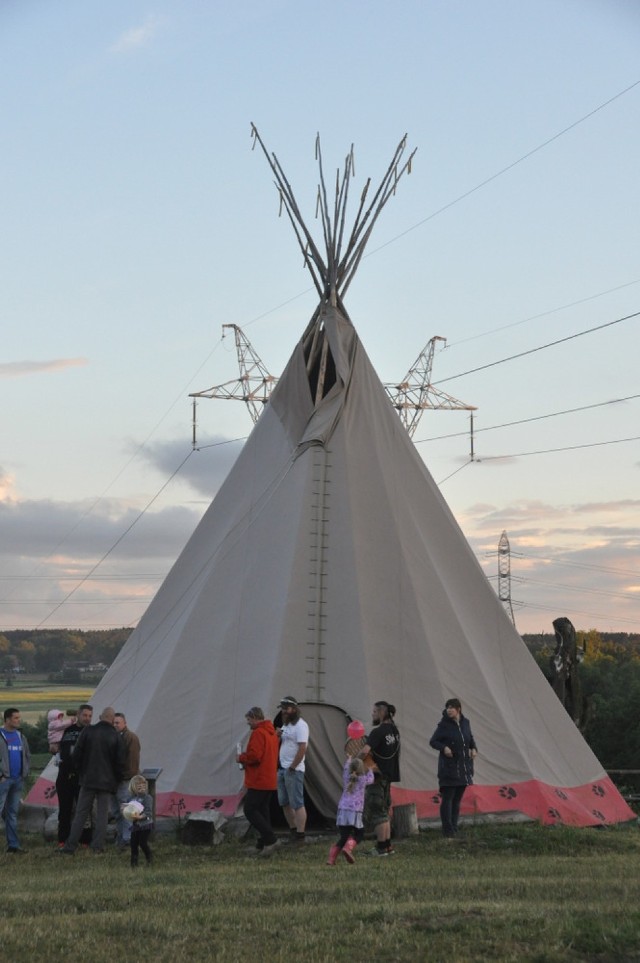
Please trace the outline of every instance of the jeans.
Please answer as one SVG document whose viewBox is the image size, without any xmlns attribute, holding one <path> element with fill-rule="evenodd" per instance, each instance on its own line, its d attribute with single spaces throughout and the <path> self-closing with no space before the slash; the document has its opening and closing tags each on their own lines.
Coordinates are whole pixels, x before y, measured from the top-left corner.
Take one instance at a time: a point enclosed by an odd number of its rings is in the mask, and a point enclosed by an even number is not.
<svg viewBox="0 0 640 963">
<path fill-rule="evenodd" d="M 22 791 L 22 777 L 8 778 L 0 780 L 0 810 L 5 823 L 5 831 L 8 849 L 19 849 L 19 843 L 17 832 L 17 820 Z"/>
<path fill-rule="evenodd" d="M 444 786 L 440 787 L 441 800 L 440 813 L 443 834 L 446 836 L 452 836 L 457 832 L 458 826 L 458 820 L 461 801 L 466 789 L 466 785 L 458 786 Z"/>
<path fill-rule="evenodd" d="M 122 806 L 132 799 L 128 780 L 119 783 L 115 796 L 117 813 L 116 812 L 117 824 L 117 837 L 116 842 L 118 846 L 128 846 L 131 839 L 132 824 L 122 816 Z"/>
</svg>

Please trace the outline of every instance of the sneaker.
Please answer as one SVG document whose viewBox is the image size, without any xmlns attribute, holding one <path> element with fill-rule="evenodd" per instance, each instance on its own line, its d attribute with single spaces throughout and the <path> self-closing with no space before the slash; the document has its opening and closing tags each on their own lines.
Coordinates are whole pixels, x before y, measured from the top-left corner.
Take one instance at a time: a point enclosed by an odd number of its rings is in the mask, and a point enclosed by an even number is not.
<svg viewBox="0 0 640 963">
<path fill-rule="evenodd" d="M 264 847 L 258 852 L 258 856 L 262 858 L 269 858 L 274 851 L 279 848 L 280 844 L 280 840 L 276 840 L 274 843 Z"/>
<path fill-rule="evenodd" d="M 379 850 L 377 846 L 370 851 L 369 855 L 376 856 L 390 856 L 395 854 L 395 849 L 389 844 L 383 851 Z"/>
<path fill-rule="evenodd" d="M 22 855 L 26 854 L 26 850 L 20 847 L 7 847 L 6 853 L 14 855 Z"/>
</svg>

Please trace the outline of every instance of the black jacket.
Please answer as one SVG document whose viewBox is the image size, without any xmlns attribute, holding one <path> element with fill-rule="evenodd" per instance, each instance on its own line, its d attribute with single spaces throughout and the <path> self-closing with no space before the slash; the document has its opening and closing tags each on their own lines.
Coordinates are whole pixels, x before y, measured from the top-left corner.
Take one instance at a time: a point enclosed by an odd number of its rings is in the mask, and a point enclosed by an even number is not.
<svg viewBox="0 0 640 963">
<path fill-rule="evenodd" d="M 440 786 L 450 786 L 471 785 L 473 781 L 473 761 L 470 755 L 470 750 L 478 750 L 472 734 L 469 720 L 461 714 L 459 723 L 448 717 L 444 709 L 443 715 L 430 741 L 431 747 L 439 751 L 438 780 Z M 446 756 L 443 750 L 447 747 L 452 750 L 452 757 Z"/>
<path fill-rule="evenodd" d="M 126 761 L 126 749 L 120 735 L 109 722 L 99 721 L 96 725 L 86 726 L 81 732 L 71 755 L 71 764 L 79 773 L 80 785 L 85 788 L 115 793 L 122 779 Z"/>
</svg>

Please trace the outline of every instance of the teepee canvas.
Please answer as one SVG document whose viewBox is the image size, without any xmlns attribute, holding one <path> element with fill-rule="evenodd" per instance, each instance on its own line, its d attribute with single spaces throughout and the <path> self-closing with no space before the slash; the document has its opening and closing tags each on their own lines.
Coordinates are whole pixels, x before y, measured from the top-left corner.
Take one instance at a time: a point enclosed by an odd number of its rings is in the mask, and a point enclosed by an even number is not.
<svg viewBox="0 0 640 963">
<path fill-rule="evenodd" d="M 345 214 L 353 161 L 350 154 L 329 203 L 320 161 L 320 208 L 326 253 L 321 254 L 307 230 L 276 158 L 266 154 L 319 294 L 320 303 L 229 476 L 92 700 L 97 711 L 108 705 L 125 712 L 130 727 L 141 737 L 143 765 L 163 767 L 157 788 L 158 813 L 168 815 L 210 808 L 233 815 L 242 798 L 242 775 L 235 762 L 235 744 L 245 736 L 244 712 L 255 704 L 273 716 L 283 695 L 294 694 L 310 727 L 306 788 L 318 811 L 330 818 L 337 803 L 346 725 L 351 717 L 369 721 L 372 702 L 382 699 L 395 703 L 401 738 L 401 781 L 392 792 L 396 803 L 416 802 L 419 817 L 438 816 L 437 757 L 427 744 L 448 696 L 460 697 L 479 746 L 475 785 L 465 794 L 462 813 L 520 812 L 546 823 L 601 824 L 633 817 L 525 648 L 389 400 L 344 309 L 343 299 L 376 219 L 411 160 L 403 164 L 404 140 L 368 207 L 365 188 L 351 234 L 345 234 Z M 41 779 L 28 801 L 41 802 L 51 795 L 51 786 Z"/>
</svg>

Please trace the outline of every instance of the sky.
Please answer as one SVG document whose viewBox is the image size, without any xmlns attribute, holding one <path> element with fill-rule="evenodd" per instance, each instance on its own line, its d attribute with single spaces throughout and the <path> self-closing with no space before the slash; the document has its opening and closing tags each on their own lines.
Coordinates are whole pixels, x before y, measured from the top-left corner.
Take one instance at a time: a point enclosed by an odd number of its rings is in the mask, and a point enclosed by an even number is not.
<svg viewBox="0 0 640 963">
<path fill-rule="evenodd" d="M 197 409 L 197 451 L 193 451 L 190 394 L 238 377 L 235 346 L 222 324 L 239 324 L 272 375 L 280 374 L 315 307 L 315 295 L 262 154 L 252 150 L 251 122 L 278 157 L 313 231 L 317 175 L 314 142 L 319 131 L 326 171 L 340 168 L 353 143 L 357 187 L 382 176 L 402 135 L 417 152 L 410 172 L 381 216 L 345 304 L 382 382 L 400 381 L 431 337 L 439 336 L 432 383 L 475 408 L 472 459 L 469 411 L 425 411 L 413 439 L 496 591 L 499 538 L 506 530 L 511 545 L 511 598 L 518 631 L 553 633 L 552 619 L 567 615 L 578 629 L 640 633 L 640 315 L 640 8 L 635 0 L 411 0 L 396 5 L 370 0 L 201 2 L 197 1 L 0 0 L 0 629 L 105 628 L 136 624 L 219 487 L 253 425 L 244 403 L 202 399 Z"/>
</svg>

